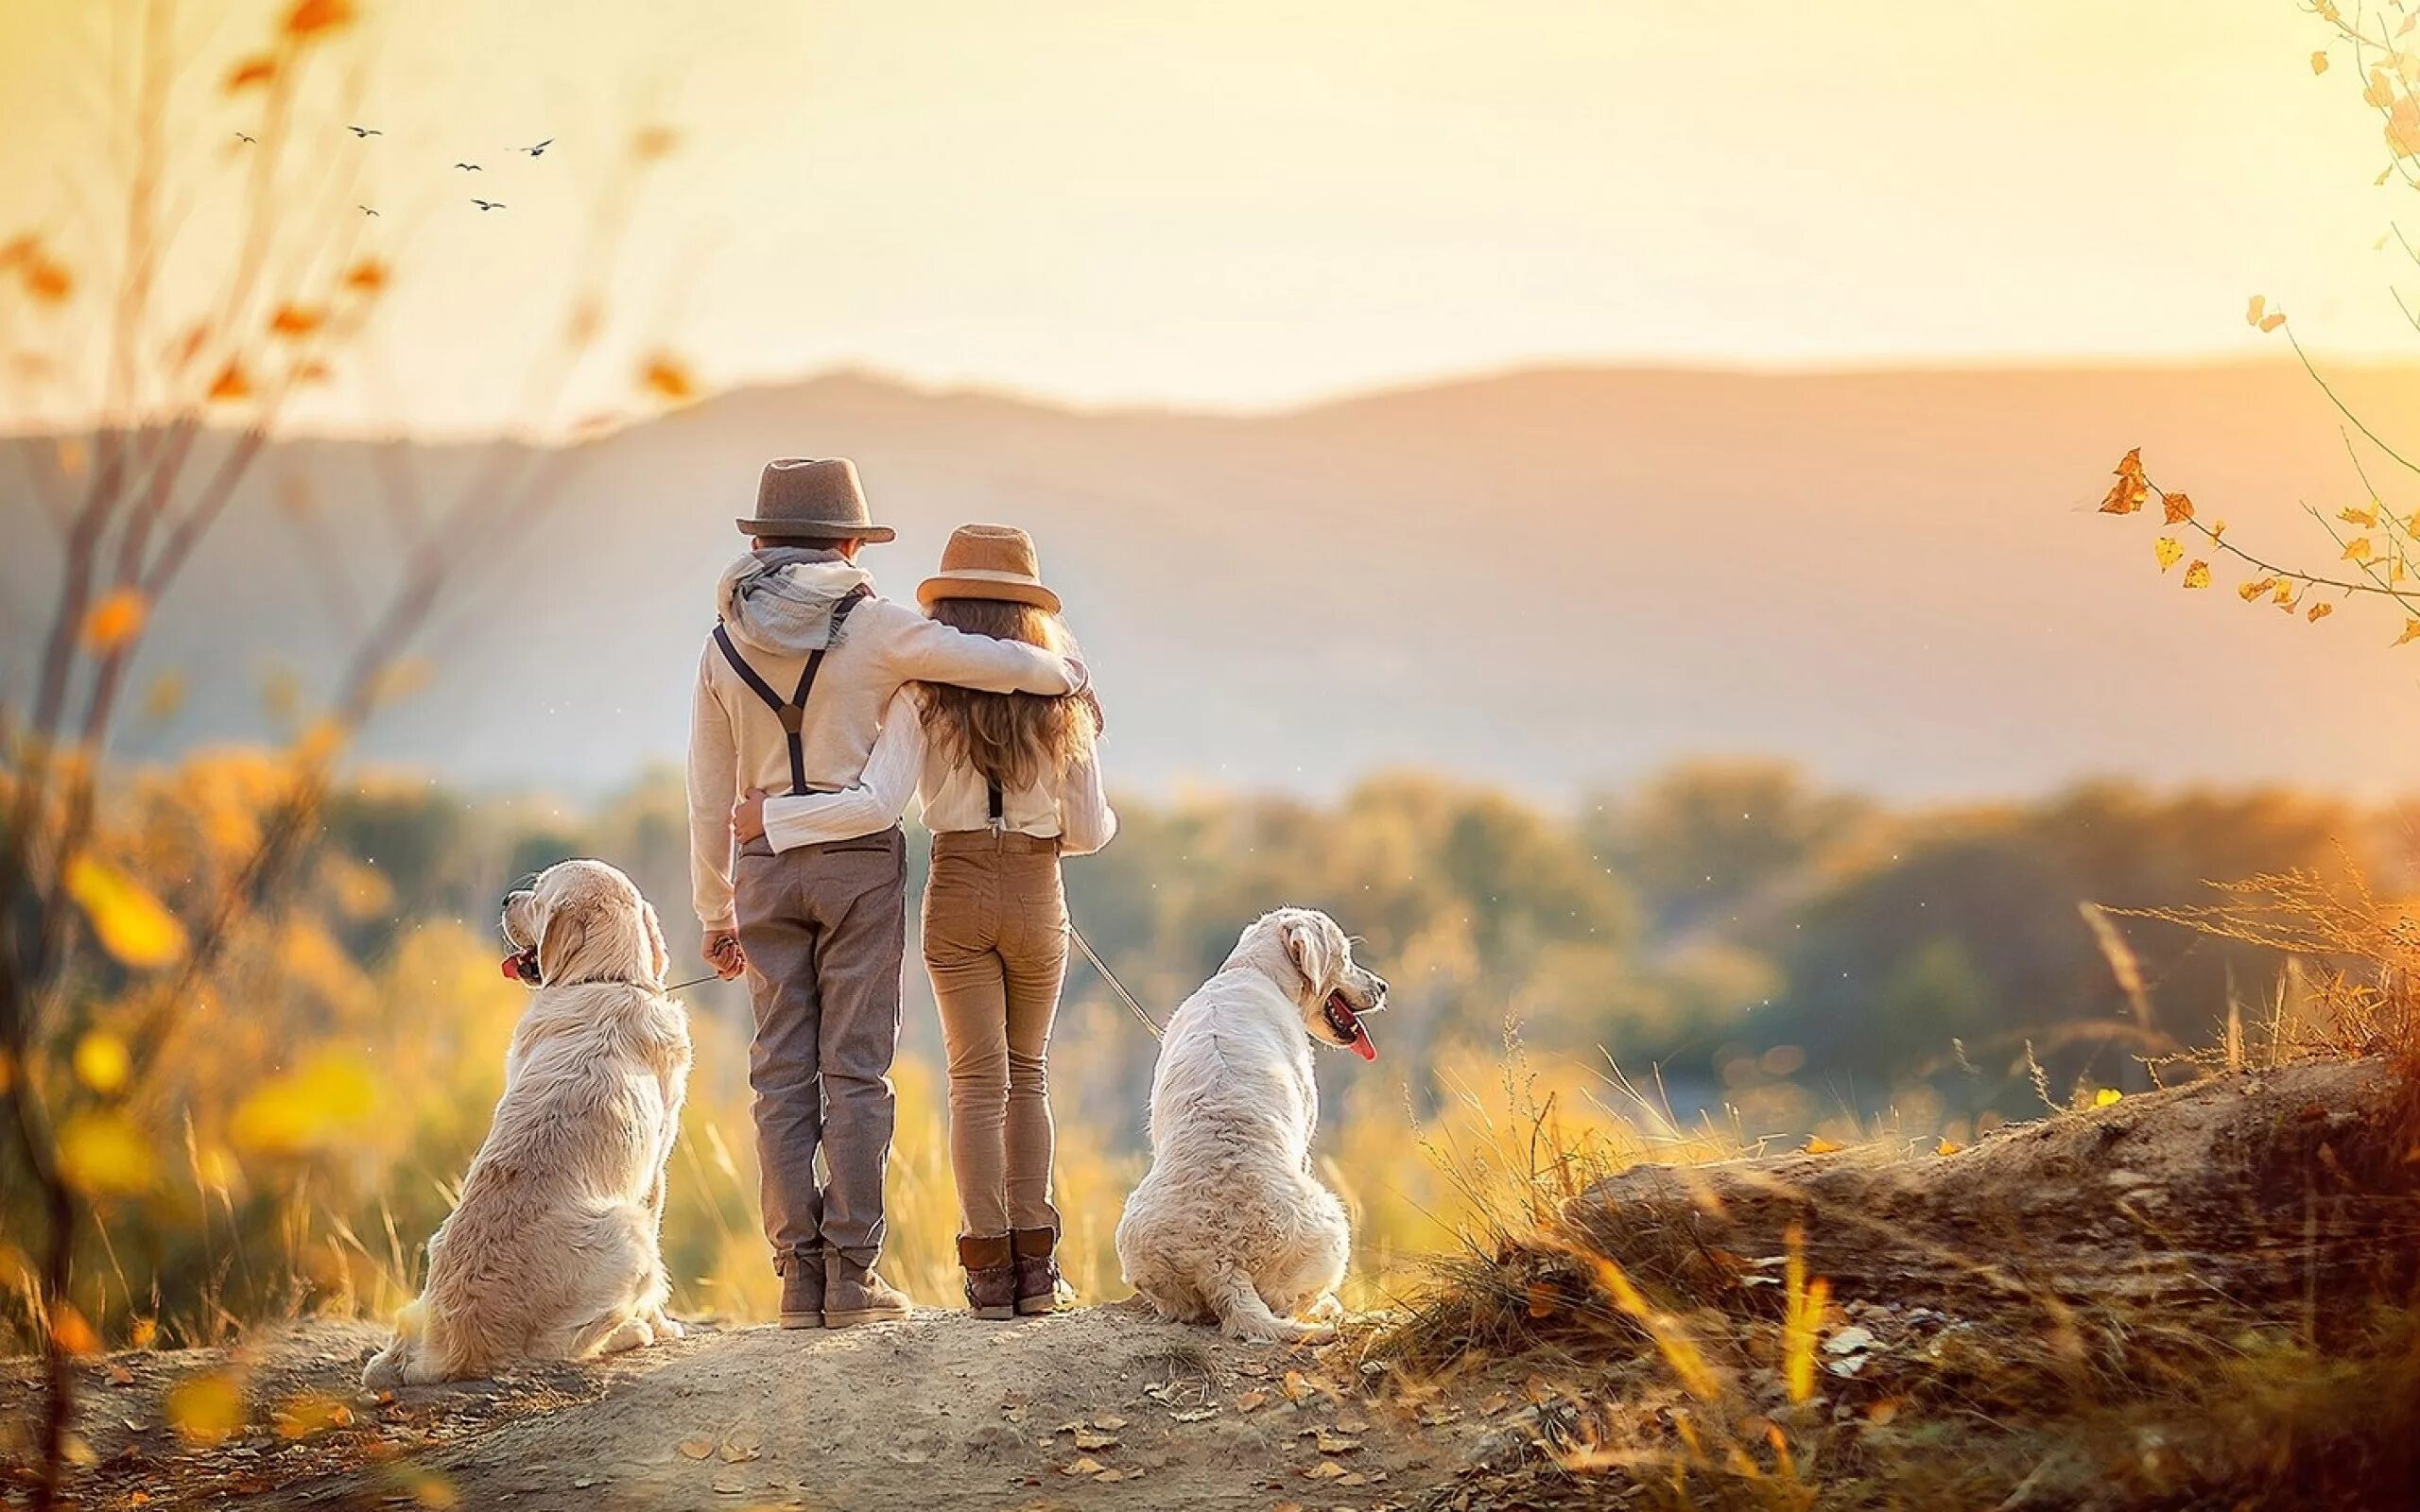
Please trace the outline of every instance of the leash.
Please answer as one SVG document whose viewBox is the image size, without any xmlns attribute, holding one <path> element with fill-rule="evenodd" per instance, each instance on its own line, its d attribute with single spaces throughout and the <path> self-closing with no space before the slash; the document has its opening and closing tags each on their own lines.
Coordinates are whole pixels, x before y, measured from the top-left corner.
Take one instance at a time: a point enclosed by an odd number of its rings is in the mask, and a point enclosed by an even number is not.
<svg viewBox="0 0 2420 1512">
<path fill-rule="evenodd" d="M 711 971 L 705 974 L 684 982 L 668 986 L 661 989 L 666 994 L 679 991 L 713 981 L 721 980 L 718 973 Z"/>
<path fill-rule="evenodd" d="M 1070 917 L 1066 925 L 1066 932 L 1099 977 L 1107 983 L 1139 1022 L 1146 1027 L 1155 1040 L 1163 1039 L 1163 1031 L 1090 945 Z"/>
</svg>

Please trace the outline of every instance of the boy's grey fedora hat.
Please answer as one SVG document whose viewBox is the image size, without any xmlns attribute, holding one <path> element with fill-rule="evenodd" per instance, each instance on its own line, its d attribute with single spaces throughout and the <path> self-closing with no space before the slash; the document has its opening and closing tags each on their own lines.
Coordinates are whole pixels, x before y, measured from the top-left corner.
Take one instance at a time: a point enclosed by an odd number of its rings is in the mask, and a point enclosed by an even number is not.
<svg viewBox="0 0 2420 1512">
<path fill-rule="evenodd" d="M 894 529 L 871 524 L 867 502 L 854 463 L 844 458 L 819 459 L 783 458 L 769 462 L 761 476 L 755 517 L 736 520 L 740 532 L 756 537 L 851 539 L 881 543 L 895 539 Z"/>
</svg>

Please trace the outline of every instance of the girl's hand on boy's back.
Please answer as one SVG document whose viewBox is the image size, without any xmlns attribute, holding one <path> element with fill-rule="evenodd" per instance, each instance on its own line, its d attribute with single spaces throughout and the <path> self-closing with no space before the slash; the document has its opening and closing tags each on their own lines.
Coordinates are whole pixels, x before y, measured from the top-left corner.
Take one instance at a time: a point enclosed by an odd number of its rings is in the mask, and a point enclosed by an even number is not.
<svg viewBox="0 0 2420 1512">
<path fill-rule="evenodd" d="M 743 844 L 761 838 L 765 833 L 764 812 L 766 794 L 762 789 L 751 789 L 734 807 L 732 819 L 735 836 Z"/>
</svg>

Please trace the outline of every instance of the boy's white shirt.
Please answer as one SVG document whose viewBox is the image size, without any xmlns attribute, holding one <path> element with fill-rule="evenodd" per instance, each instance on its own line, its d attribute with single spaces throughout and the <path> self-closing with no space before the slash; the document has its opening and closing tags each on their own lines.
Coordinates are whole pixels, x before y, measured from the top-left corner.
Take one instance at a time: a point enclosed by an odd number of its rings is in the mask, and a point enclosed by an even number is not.
<svg viewBox="0 0 2420 1512">
<path fill-rule="evenodd" d="M 837 793 L 768 797 L 763 809 L 767 841 L 776 851 L 877 833 L 898 822 L 910 797 L 921 793 L 923 823 L 934 833 L 981 830 L 989 825 L 989 785 L 971 765 L 948 763 L 932 754 L 924 729 L 921 705 L 913 690 L 903 688 L 887 706 L 881 731 L 858 782 Z M 1003 792 L 1003 829 L 1041 837 L 1058 837 L 1062 855 L 1084 855 L 1104 847 L 1116 833 L 1116 817 L 1106 799 L 1098 757 L 1088 756 L 1052 781 Z"/>
<path fill-rule="evenodd" d="M 905 605 L 875 596 L 859 603 L 821 665 L 803 734 L 807 781 L 818 790 L 838 792 L 860 780 L 894 696 L 908 682 L 932 680 L 989 691 L 1058 696 L 1080 690 L 1086 679 L 1080 663 L 1031 645 L 958 631 Z M 694 907 L 708 931 L 734 927 L 731 813 L 740 792 L 751 787 L 786 795 L 791 786 L 787 745 L 778 715 L 744 683 L 710 635 L 702 648 L 694 697 L 687 771 Z M 741 648 L 756 674 L 785 697 L 794 691 L 805 657 L 784 656 L 744 644 Z M 867 580 L 861 568 L 837 558 L 784 569 L 807 578 L 829 577 L 834 587 Z"/>
</svg>

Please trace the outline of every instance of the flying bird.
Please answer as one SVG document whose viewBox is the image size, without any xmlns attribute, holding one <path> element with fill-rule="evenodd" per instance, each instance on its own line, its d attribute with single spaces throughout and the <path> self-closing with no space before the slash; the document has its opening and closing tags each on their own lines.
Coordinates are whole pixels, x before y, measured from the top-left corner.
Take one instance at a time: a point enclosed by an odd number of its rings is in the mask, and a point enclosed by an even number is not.
<svg viewBox="0 0 2420 1512">
<path fill-rule="evenodd" d="M 256 139 L 251 134 L 239 130 L 233 133 L 238 141 L 245 144 L 256 144 Z"/>
<path fill-rule="evenodd" d="M 457 169 L 466 171 L 483 171 L 481 165 L 465 162 L 458 162 L 454 165 Z"/>
<path fill-rule="evenodd" d="M 507 208 L 502 202 L 492 202 L 475 198 L 471 202 L 484 212 L 496 209 Z"/>
<path fill-rule="evenodd" d="M 357 207 L 365 216 L 377 217 L 380 213 L 366 205 L 361 205 Z"/>
<path fill-rule="evenodd" d="M 370 137 L 383 135 L 383 131 L 376 129 L 371 129 L 355 125 L 352 125 L 347 128 L 354 132 L 357 138 L 365 139 Z"/>
<path fill-rule="evenodd" d="M 554 139 L 548 138 L 533 146 L 515 149 L 534 158 L 541 156 L 552 144 Z"/>
</svg>

